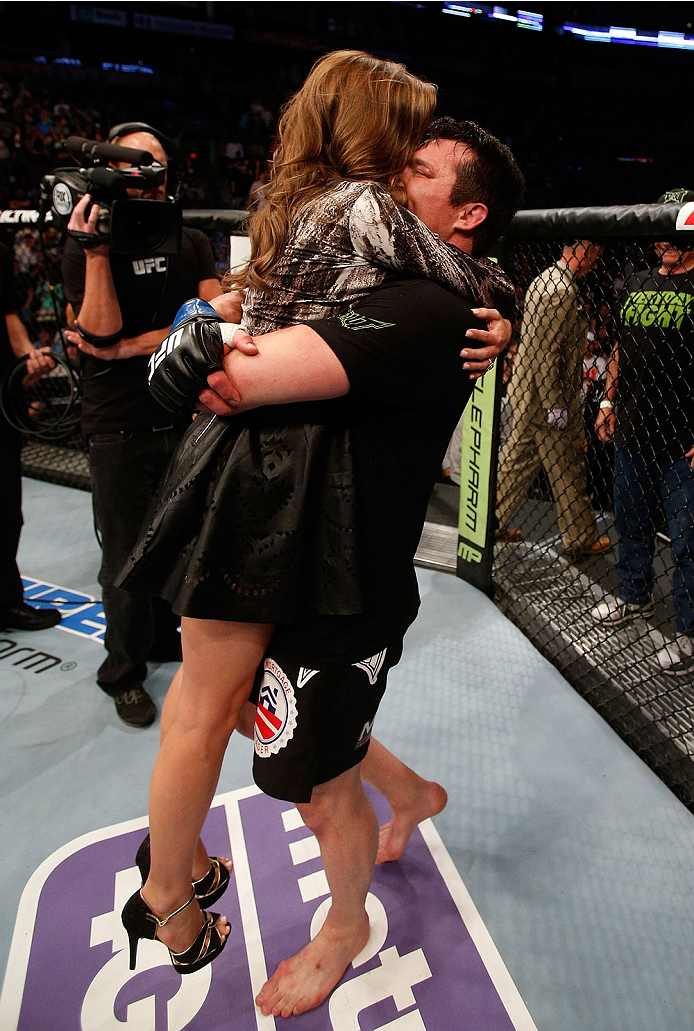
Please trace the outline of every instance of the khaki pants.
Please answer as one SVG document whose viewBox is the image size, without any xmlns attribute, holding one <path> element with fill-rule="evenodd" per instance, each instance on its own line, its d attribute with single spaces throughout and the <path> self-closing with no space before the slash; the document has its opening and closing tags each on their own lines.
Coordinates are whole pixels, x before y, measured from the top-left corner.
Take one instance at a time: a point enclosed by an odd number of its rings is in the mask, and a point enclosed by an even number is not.
<svg viewBox="0 0 694 1031">
<path fill-rule="evenodd" d="M 565 431 L 549 428 L 543 408 L 526 408 L 519 413 L 508 441 L 500 456 L 497 480 L 497 516 L 500 528 L 507 527 L 511 518 L 530 488 L 541 466 L 546 470 L 557 508 L 559 528 L 566 548 L 585 545 L 595 540 L 597 535 L 594 513 L 588 496 L 583 448 L 584 429 L 581 415 L 575 415 Z"/>
</svg>

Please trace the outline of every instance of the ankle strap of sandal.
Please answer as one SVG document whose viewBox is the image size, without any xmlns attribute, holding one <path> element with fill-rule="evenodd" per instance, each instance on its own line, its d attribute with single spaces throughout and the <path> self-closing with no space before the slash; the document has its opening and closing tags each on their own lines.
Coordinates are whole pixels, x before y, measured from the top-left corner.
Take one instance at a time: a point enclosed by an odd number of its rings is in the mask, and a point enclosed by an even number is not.
<svg viewBox="0 0 694 1031">
<path fill-rule="evenodd" d="M 142 891 L 140 889 L 140 894 L 143 900 L 148 907 L 149 911 L 148 915 L 156 924 L 160 928 L 164 926 L 173 918 L 182 912 L 196 899 L 195 890 L 189 899 L 180 907 L 162 919 L 160 919 L 152 912 L 151 908 L 142 895 Z"/>
</svg>

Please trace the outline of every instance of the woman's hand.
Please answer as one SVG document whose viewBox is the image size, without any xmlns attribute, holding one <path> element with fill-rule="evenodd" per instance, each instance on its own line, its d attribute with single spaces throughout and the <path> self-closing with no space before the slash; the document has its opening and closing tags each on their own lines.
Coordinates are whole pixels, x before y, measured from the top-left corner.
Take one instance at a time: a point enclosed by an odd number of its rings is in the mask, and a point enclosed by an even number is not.
<svg viewBox="0 0 694 1031">
<path fill-rule="evenodd" d="M 467 329 L 466 337 L 479 341 L 485 345 L 476 349 L 468 347 L 461 351 L 461 355 L 465 360 L 462 367 L 470 373 L 469 379 L 475 379 L 480 378 L 494 366 L 489 364 L 495 361 L 498 356 L 508 345 L 511 339 L 512 331 L 511 323 L 502 317 L 497 309 L 477 308 L 471 310 L 477 318 L 487 320 L 487 330 L 475 329 Z"/>
</svg>

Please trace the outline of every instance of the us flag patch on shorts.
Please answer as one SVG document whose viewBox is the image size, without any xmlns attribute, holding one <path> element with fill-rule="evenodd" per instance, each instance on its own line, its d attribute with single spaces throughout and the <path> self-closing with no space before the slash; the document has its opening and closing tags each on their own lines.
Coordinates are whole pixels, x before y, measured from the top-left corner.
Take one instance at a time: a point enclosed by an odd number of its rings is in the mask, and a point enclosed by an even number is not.
<svg viewBox="0 0 694 1031">
<path fill-rule="evenodd" d="M 262 757 L 275 754 L 287 744 L 292 737 L 297 724 L 297 710 L 293 686 L 279 665 L 273 659 L 269 658 L 264 661 L 264 671 L 259 690 L 254 735 L 254 745 L 256 753 Z"/>
</svg>

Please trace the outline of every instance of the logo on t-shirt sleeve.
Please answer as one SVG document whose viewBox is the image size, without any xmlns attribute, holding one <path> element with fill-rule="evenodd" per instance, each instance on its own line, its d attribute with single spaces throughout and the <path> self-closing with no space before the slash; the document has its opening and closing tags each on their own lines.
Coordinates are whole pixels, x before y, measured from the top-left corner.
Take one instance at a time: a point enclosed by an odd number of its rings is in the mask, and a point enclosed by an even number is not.
<svg viewBox="0 0 694 1031">
<path fill-rule="evenodd" d="M 336 317 L 343 327 L 353 331 L 359 331 L 369 329 L 378 330 L 392 327 L 397 324 L 368 318 L 357 313 L 351 308 L 346 312 Z"/>
</svg>

